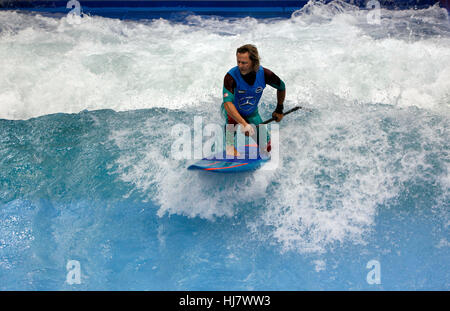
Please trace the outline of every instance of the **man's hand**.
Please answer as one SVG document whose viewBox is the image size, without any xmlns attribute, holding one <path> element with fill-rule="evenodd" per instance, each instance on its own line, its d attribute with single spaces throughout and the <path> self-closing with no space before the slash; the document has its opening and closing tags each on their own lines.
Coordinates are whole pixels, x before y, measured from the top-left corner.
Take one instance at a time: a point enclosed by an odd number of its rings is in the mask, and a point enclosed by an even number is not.
<svg viewBox="0 0 450 311">
<path fill-rule="evenodd" d="M 255 130 L 254 129 L 250 124 L 246 123 L 245 125 L 241 124 L 241 132 L 245 134 L 247 136 L 253 136 L 255 134 Z"/>
<path fill-rule="evenodd" d="M 276 122 L 280 122 L 282 119 L 284 115 L 285 114 L 281 113 L 274 112 L 273 111 L 272 116 L 276 121 Z"/>
</svg>

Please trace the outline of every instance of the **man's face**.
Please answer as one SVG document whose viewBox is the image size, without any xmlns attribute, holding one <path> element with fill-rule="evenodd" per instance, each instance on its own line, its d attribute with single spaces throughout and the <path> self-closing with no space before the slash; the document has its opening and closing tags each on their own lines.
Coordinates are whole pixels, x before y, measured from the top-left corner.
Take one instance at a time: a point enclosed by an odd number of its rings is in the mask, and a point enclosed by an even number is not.
<svg viewBox="0 0 450 311">
<path fill-rule="evenodd" d="M 247 52 L 245 53 L 237 53 L 237 64 L 240 71 L 243 75 L 247 74 L 252 71 L 252 66 L 253 66 L 252 62 L 249 57 L 249 53 Z"/>
</svg>

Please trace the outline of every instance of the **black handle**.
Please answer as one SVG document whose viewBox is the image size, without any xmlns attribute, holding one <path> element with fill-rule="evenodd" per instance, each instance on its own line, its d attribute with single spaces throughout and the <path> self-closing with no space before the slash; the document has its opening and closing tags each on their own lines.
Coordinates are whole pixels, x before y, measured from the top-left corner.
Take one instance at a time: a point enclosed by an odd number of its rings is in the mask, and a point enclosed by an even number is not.
<svg viewBox="0 0 450 311">
<path fill-rule="evenodd" d="M 290 113 L 298 110 L 301 109 L 305 110 L 309 112 L 312 112 L 312 110 L 305 108 L 301 106 L 297 106 L 283 113 L 284 116 Z M 269 119 L 261 123 L 262 124 L 267 124 L 276 120 L 276 119 L 272 117 L 272 118 Z"/>
</svg>

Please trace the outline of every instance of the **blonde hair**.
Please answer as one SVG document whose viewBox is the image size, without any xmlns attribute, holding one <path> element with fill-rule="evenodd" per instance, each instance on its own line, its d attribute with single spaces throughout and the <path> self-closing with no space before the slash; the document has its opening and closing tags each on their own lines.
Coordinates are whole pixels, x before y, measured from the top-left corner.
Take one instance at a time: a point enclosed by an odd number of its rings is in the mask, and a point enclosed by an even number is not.
<svg viewBox="0 0 450 311">
<path fill-rule="evenodd" d="M 258 51 L 255 45 L 249 44 L 247 44 L 242 46 L 237 49 L 236 54 L 248 53 L 249 55 L 250 60 L 251 60 L 253 65 L 253 69 L 255 72 L 259 70 L 260 63 L 260 59 Z"/>
</svg>

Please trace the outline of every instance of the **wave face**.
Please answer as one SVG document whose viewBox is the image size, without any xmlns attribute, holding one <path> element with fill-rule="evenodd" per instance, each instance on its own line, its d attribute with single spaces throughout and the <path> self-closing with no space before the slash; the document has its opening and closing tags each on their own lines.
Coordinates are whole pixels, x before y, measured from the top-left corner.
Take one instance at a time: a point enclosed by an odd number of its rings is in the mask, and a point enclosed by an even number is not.
<svg viewBox="0 0 450 311">
<path fill-rule="evenodd" d="M 78 19 L 0 10 L 0 257 L 0 290 L 39 290 L 379 290 L 449 289 L 449 181 L 450 26 L 447 12 L 437 6 L 422 10 L 379 10 L 379 23 L 369 23 L 371 12 L 336 0 L 327 4 L 312 1 L 287 19 L 220 18 L 190 15 L 177 22 L 163 19 L 131 21 L 88 16 Z M 221 93 L 224 74 L 235 64 L 235 48 L 248 42 L 258 46 L 263 64 L 283 78 L 287 88 L 286 108 L 302 103 L 314 112 L 297 111 L 280 122 L 280 164 L 276 170 L 224 175 L 187 171 L 188 161 L 172 157 L 173 128 L 182 123 L 193 129 L 195 117 L 202 117 L 206 123 L 223 124 L 220 114 Z M 267 86 L 261 101 L 260 113 L 267 118 L 275 107 L 276 91 Z M 80 284 L 67 283 L 68 261 L 79 261 L 81 272 Z M 371 259 L 381 266 L 381 281 L 373 285 L 368 279 Z"/>
</svg>

